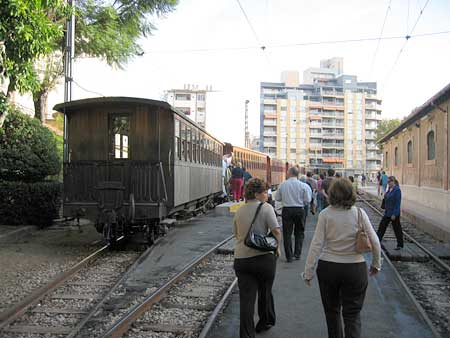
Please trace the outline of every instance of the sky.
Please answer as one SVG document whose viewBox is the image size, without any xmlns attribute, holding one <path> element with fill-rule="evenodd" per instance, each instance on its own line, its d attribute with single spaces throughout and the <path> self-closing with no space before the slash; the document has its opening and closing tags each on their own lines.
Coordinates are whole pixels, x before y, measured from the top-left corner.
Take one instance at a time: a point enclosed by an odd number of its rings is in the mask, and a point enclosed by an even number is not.
<svg viewBox="0 0 450 338">
<path fill-rule="evenodd" d="M 245 100 L 249 100 L 249 130 L 252 135 L 259 135 L 260 93 L 260 82 L 280 82 L 280 73 L 284 70 L 298 70 L 301 75 L 307 67 L 318 67 L 321 59 L 336 57 L 344 57 L 344 74 L 358 75 L 358 81 L 376 81 L 382 103 L 382 118 L 403 118 L 450 82 L 450 1 L 446 0 L 236 0 L 181 0 L 175 10 L 162 18 L 152 18 L 157 28 L 150 37 L 140 40 L 145 54 L 131 60 L 124 70 L 112 69 L 100 60 L 84 58 L 76 60 L 74 67 L 74 80 L 73 99 L 100 96 L 126 96 L 161 99 L 166 89 L 183 88 L 184 84 L 195 84 L 201 87 L 212 86 L 213 91 L 207 97 L 207 130 L 219 139 L 238 145 L 244 145 L 244 114 Z M 52 93 L 49 99 L 51 106 L 64 100 L 62 87 Z M 373 39 L 368 41 L 332 43 L 322 42 L 361 39 Z M 380 35 L 384 37 L 400 37 L 378 40 Z M 437 32 L 448 32 L 443 34 L 423 35 Z M 407 34 L 414 36 L 406 41 Z"/>
</svg>

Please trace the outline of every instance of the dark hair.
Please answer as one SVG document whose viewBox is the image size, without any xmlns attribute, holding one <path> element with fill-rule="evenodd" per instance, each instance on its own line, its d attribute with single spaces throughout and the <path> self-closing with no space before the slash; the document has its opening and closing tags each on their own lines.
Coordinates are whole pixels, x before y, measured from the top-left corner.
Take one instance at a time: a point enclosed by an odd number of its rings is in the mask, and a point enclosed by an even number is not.
<svg viewBox="0 0 450 338">
<path fill-rule="evenodd" d="M 389 176 L 388 179 L 388 181 L 393 181 L 396 186 L 399 186 L 399 183 L 395 176 Z"/>
<path fill-rule="evenodd" d="M 342 176 L 340 173 L 336 172 L 335 175 L 336 178 L 341 178 Z"/>
<path fill-rule="evenodd" d="M 353 176 L 349 176 L 348 178 L 353 184 L 354 180 L 354 177 Z"/>
<path fill-rule="evenodd" d="M 253 178 L 248 181 L 246 186 L 245 189 L 245 196 L 246 200 L 252 200 L 256 198 L 255 194 L 258 193 L 262 193 L 268 190 L 269 186 L 268 185 L 265 181 L 258 178 Z"/>
<path fill-rule="evenodd" d="M 299 172 L 298 168 L 294 167 L 290 167 L 288 171 L 291 176 L 293 176 L 298 177 L 299 173 Z"/>
<path fill-rule="evenodd" d="M 385 174 L 385 171 L 382 171 L 382 174 Z"/>
<path fill-rule="evenodd" d="M 337 178 L 332 181 L 328 193 L 329 197 L 328 197 L 330 205 L 336 207 L 340 207 L 345 209 L 349 209 L 355 204 L 356 200 L 356 195 L 351 183 L 349 179 L 345 178 Z"/>
<path fill-rule="evenodd" d="M 321 180 L 322 178 L 322 181 L 325 177 L 324 174 L 320 174 L 319 176 Z"/>
<path fill-rule="evenodd" d="M 242 170 L 245 171 L 246 171 L 246 167 L 242 167 Z"/>
<path fill-rule="evenodd" d="M 306 177 L 312 177 L 312 172 L 308 171 L 306 175 L 308 176 Z"/>
<path fill-rule="evenodd" d="M 334 176 L 335 172 L 335 170 L 331 168 L 330 167 L 327 171 L 327 175 L 330 177 Z"/>
</svg>

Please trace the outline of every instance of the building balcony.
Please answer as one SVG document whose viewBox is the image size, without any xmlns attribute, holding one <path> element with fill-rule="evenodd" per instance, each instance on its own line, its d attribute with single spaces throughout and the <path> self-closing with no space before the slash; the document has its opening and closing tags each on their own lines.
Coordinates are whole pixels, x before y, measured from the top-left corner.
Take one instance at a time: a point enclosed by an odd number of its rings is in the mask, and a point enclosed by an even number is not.
<svg viewBox="0 0 450 338">
<path fill-rule="evenodd" d="M 266 105 L 276 105 L 277 103 L 276 99 L 264 99 L 264 102 L 262 102 Z"/>
<path fill-rule="evenodd" d="M 277 133 L 272 131 L 264 131 L 263 134 L 264 137 L 276 137 L 277 135 Z"/>
<path fill-rule="evenodd" d="M 376 110 L 377 111 L 381 111 L 381 106 L 376 104 L 377 103 L 366 103 L 365 106 L 366 109 Z"/>
<path fill-rule="evenodd" d="M 263 146 L 266 147 L 276 147 L 276 143 L 274 142 L 263 142 Z"/>
<path fill-rule="evenodd" d="M 380 120 L 381 118 L 379 115 L 378 117 L 376 113 L 368 113 L 366 110 L 365 119 L 368 120 Z"/>
<path fill-rule="evenodd" d="M 375 125 L 367 125 L 366 123 L 365 128 L 367 130 L 376 130 L 377 128 L 377 126 Z"/>
<path fill-rule="evenodd" d="M 329 142 L 323 142 L 322 145 L 323 148 L 344 148 L 344 144 L 343 143 Z"/>
<path fill-rule="evenodd" d="M 264 126 L 269 126 L 274 127 L 272 126 L 277 126 L 277 121 L 274 119 L 265 119 L 263 123 Z"/>
<path fill-rule="evenodd" d="M 366 133 L 365 136 L 366 139 L 375 140 L 376 138 L 376 134 L 374 133 Z"/>
</svg>

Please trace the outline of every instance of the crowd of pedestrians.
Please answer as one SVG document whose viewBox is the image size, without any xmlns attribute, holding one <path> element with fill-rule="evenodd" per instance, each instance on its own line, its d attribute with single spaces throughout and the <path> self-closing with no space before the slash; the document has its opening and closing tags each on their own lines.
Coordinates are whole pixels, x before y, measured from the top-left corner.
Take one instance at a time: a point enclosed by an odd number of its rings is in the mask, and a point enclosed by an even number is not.
<svg viewBox="0 0 450 338">
<path fill-rule="evenodd" d="M 358 189 L 366 184 L 366 176 L 343 178 L 331 168 L 317 176 L 308 171 L 305 176 L 299 176 L 299 167 L 293 166 L 287 171 L 286 180 L 279 186 L 274 195 L 275 202 L 281 206 L 281 217 L 277 218 L 274 205 L 267 203 L 269 187 L 264 181 L 256 178 L 246 180 L 245 189 L 245 204 L 238 210 L 234 219 L 234 233 L 236 237 L 235 260 L 234 264 L 240 292 L 240 338 L 255 337 L 255 333 L 270 329 L 276 322 L 275 307 L 272 292 L 272 287 L 275 276 L 277 258 L 282 255 L 281 247 L 283 245 L 285 262 L 290 263 L 301 258 L 306 222 L 308 214 L 318 214 L 317 222 L 302 276 L 306 285 L 310 286 L 313 279 L 317 275 L 322 303 L 325 315 L 329 338 L 361 338 L 361 327 L 360 312 L 363 306 L 369 276 L 377 274 L 381 267 L 381 252 L 380 243 L 388 225 L 392 223 L 397 239 L 397 246 L 400 250 L 403 246 L 403 239 L 400 221 L 401 192 L 397 181 L 394 176 L 384 178 L 385 172 L 380 172 L 377 184 L 383 193 L 385 213 L 376 233 L 365 211 L 355 206 Z M 270 235 L 277 239 L 279 249 L 271 251 L 264 251 L 247 246 L 246 239 L 250 230 L 263 236 Z M 366 234 L 371 248 L 372 257 L 368 267 L 363 253 L 357 250 L 356 240 L 357 234 L 362 231 Z M 242 176 L 231 177 L 244 180 L 243 168 L 238 164 L 232 171 Z M 259 320 L 255 327 L 253 320 L 256 296 L 258 300 L 258 312 Z M 238 200 L 239 196 L 233 194 L 233 198 Z M 261 210 L 257 211 L 258 207 L 262 202 Z"/>
</svg>

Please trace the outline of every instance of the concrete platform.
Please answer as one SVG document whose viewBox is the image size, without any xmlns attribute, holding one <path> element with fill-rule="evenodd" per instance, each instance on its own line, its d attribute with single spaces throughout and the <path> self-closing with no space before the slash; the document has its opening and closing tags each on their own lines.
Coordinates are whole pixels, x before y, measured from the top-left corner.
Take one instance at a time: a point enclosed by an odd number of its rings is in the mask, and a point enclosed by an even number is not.
<svg viewBox="0 0 450 338">
<path fill-rule="evenodd" d="M 287 263 L 283 257 L 278 260 L 274 292 L 277 320 L 276 325 L 268 331 L 258 334 L 257 337 L 272 338 L 295 338 L 299 337 L 312 338 L 327 337 L 327 329 L 316 278 L 311 288 L 307 287 L 301 279 L 300 274 L 304 268 L 307 252 L 313 233 L 317 217 L 308 216 L 306 236 L 301 260 Z M 393 271 L 385 264 L 378 276 L 369 279 L 369 286 L 362 314 L 362 337 L 367 338 L 430 338 L 434 336 L 429 330 L 394 276 Z M 239 338 L 239 298 L 237 289 L 230 302 L 208 338 Z"/>
<path fill-rule="evenodd" d="M 242 201 L 238 203 L 236 202 L 227 202 L 219 205 L 215 207 L 214 211 L 216 215 L 221 216 L 234 216 L 234 213 L 245 203 Z"/>
<path fill-rule="evenodd" d="M 450 242 L 450 214 L 445 213 L 438 210 L 428 207 L 407 199 L 407 197 L 403 194 L 402 205 L 402 216 L 406 218 L 410 222 L 437 239 L 448 242 Z M 378 194 L 376 185 L 367 185 L 364 187 L 360 187 L 360 189 L 368 193 L 374 198 L 381 198 Z"/>
</svg>

